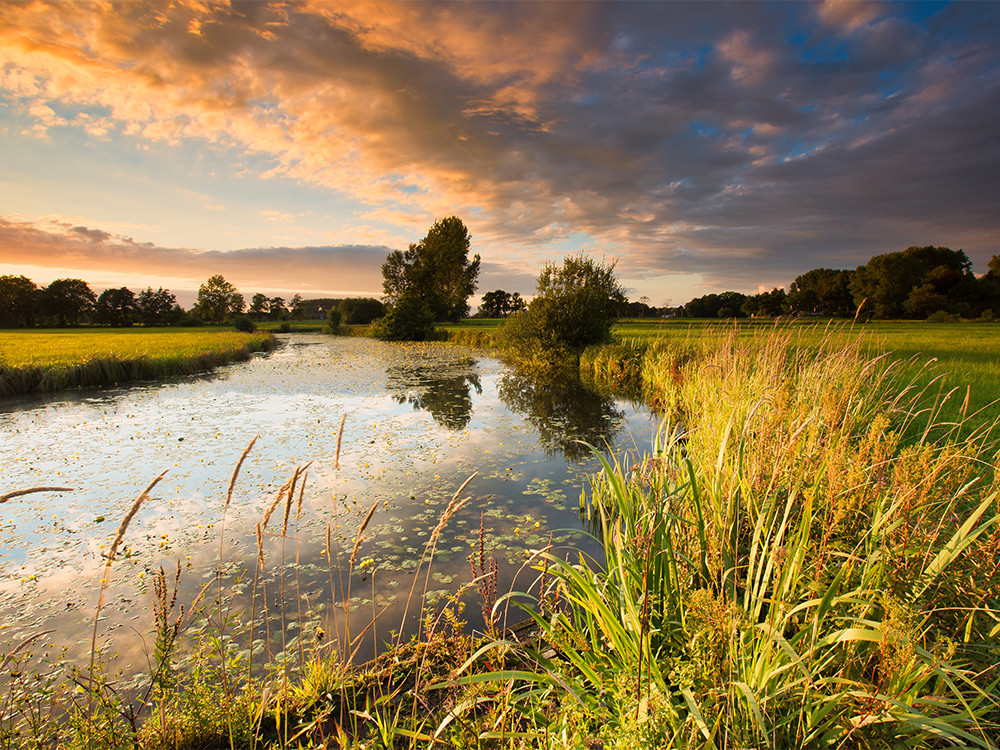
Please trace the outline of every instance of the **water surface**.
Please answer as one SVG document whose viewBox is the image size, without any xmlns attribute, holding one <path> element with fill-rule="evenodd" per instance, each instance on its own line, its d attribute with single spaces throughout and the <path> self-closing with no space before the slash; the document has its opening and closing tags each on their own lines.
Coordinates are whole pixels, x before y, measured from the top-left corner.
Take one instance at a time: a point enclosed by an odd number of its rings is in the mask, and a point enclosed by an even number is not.
<svg viewBox="0 0 1000 750">
<path fill-rule="evenodd" d="M 606 449 L 648 445 L 653 425 L 645 408 L 591 392 L 577 383 L 545 384 L 516 375 L 496 360 L 472 349 L 436 344 L 391 344 L 363 339 L 294 334 L 275 353 L 221 369 L 208 377 L 4 403 L 0 408 L 0 494 L 19 488 L 56 485 L 75 488 L 72 492 L 28 495 L 0 506 L 0 643 L 10 644 L 39 629 L 57 628 L 53 641 L 87 646 L 106 550 L 134 499 L 157 474 L 168 471 L 126 531 L 124 553 L 113 566 L 101 642 L 139 669 L 149 631 L 150 578 L 160 566 L 182 565 L 180 602 L 193 599 L 204 584 L 216 580 L 221 546 L 226 598 L 244 611 L 261 551 L 270 609 L 283 596 L 295 613 L 291 630 L 317 629 L 338 634 L 345 624 L 344 610 L 363 623 L 379 615 L 368 646 L 404 624 L 401 615 L 420 556 L 459 486 L 476 472 L 463 494 L 470 500 L 440 532 L 430 576 L 416 588 L 438 604 L 463 586 L 464 616 L 473 626 L 482 626 L 469 556 L 479 559 L 480 525 L 486 558 L 498 560 L 500 593 L 513 585 L 526 588 L 536 574 L 526 565 L 532 551 L 548 545 L 594 552 L 578 510 L 580 493 L 598 463 L 579 439 Z M 290 507 L 277 507 L 263 531 L 263 549 L 258 551 L 257 530 L 282 484 L 307 464 L 305 485 Z M 258 441 L 241 467 L 230 506 L 224 510 L 227 487 L 241 453 L 256 435 Z M 357 528 L 372 506 L 376 508 L 361 543 L 355 548 Z M 340 580 L 353 552 L 357 575 Z M 338 431 L 346 414 L 338 460 Z"/>
</svg>

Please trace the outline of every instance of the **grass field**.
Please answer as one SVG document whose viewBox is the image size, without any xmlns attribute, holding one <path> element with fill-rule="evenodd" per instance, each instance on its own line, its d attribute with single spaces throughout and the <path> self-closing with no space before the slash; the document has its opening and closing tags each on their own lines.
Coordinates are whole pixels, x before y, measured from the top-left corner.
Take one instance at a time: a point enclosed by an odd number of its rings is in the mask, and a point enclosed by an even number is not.
<svg viewBox="0 0 1000 750">
<path fill-rule="evenodd" d="M 180 375 L 203 371 L 233 361 L 246 359 L 254 352 L 273 349 L 276 341 L 270 332 L 240 333 L 227 329 L 206 327 L 194 329 L 97 329 L 0 331 L 0 397 L 35 391 L 51 391 L 74 387 L 109 385 L 128 381 Z"/>
</svg>

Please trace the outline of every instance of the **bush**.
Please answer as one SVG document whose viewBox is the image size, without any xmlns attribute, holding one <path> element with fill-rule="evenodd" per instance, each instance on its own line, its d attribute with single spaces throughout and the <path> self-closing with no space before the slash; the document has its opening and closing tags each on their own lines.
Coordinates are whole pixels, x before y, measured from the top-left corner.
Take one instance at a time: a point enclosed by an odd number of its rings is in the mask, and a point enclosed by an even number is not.
<svg viewBox="0 0 1000 750">
<path fill-rule="evenodd" d="M 500 346 L 525 363 L 532 365 L 550 365 L 568 358 L 577 357 L 588 346 L 610 341 L 611 329 L 625 295 L 614 273 L 614 264 L 603 264 L 583 256 L 565 257 L 561 267 L 550 263 L 543 268 L 537 283 L 538 293 L 525 311 L 511 316 L 498 330 Z"/>
<path fill-rule="evenodd" d="M 376 338 L 393 341 L 422 341 L 432 339 L 434 335 L 434 316 L 426 302 L 422 298 L 408 292 L 398 299 L 390 308 L 386 315 L 375 323 L 373 333 Z"/>
<path fill-rule="evenodd" d="M 956 315 L 943 310 L 939 310 L 927 316 L 926 321 L 933 323 L 954 323 L 959 322 L 960 318 Z"/>
<path fill-rule="evenodd" d="M 256 330 L 256 326 L 250 318 L 244 315 L 240 315 L 233 319 L 233 326 L 235 330 L 239 332 L 250 333 L 254 332 Z"/>
<path fill-rule="evenodd" d="M 331 307 L 327 314 L 327 326 L 330 332 L 335 334 L 339 332 L 342 317 L 339 309 L 335 307 Z"/>
</svg>

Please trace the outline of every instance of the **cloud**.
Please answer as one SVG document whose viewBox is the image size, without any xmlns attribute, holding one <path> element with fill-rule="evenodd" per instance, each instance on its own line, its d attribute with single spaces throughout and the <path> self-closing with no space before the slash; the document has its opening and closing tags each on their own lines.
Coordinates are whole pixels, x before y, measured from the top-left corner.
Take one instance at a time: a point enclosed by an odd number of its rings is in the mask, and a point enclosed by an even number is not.
<svg viewBox="0 0 1000 750">
<path fill-rule="evenodd" d="M 187 284 L 183 289 L 194 290 L 211 275 L 221 274 L 245 293 L 291 289 L 309 297 L 342 295 L 377 296 L 381 294 L 381 265 L 390 249 L 380 246 L 341 246 L 252 248 L 226 252 L 204 252 L 191 249 L 161 247 L 110 234 L 101 230 L 52 222 L 45 225 L 0 218 L 0 265 L 51 269 L 53 277 L 66 276 L 66 268 L 82 274 L 130 276 L 140 280 L 135 287 L 158 284 L 145 279 L 173 278 Z"/>
<path fill-rule="evenodd" d="M 696 274 L 711 285 L 755 288 L 764 277 L 789 279 L 813 266 L 854 266 L 876 252 L 932 242 L 964 248 L 981 268 L 1000 243 L 995 207 L 1000 196 L 1000 108 L 999 14 L 992 4 L 961 4 L 916 15 L 902 4 L 827 2 L 821 5 L 569 3 L 201 3 L 92 5 L 84 3 L 39 2 L 0 4 L 0 90 L 42 134 L 70 126 L 150 142 L 196 141 L 206 148 L 237 148 L 269 162 L 259 178 L 285 177 L 361 201 L 404 233 L 418 236 L 436 216 L 465 215 L 484 248 L 535 262 L 555 255 L 570 238 L 584 236 L 619 259 L 619 271 L 631 277 Z M 129 250 L 105 237 L 102 247 Z M 206 255 L 184 250 L 187 260 Z"/>
</svg>

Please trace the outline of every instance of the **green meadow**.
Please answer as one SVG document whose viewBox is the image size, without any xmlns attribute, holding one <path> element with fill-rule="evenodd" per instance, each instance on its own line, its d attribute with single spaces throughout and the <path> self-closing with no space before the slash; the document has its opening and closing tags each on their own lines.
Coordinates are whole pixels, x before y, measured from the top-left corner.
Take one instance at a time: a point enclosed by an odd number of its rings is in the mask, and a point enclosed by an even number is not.
<svg viewBox="0 0 1000 750">
<path fill-rule="evenodd" d="M 39 330 L 15 330 L 0 332 L 0 397 L 39 391 L 51 391 L 84 386 L 106 386 L 130 381 L 168 377 L 204 371 L 232 361 L 244 360 L 254 352 L 273 349 L 276 341 L 270 332 L 238 333 L 227 327 L 186 329 L 167 328 Z"/>
</svg>

